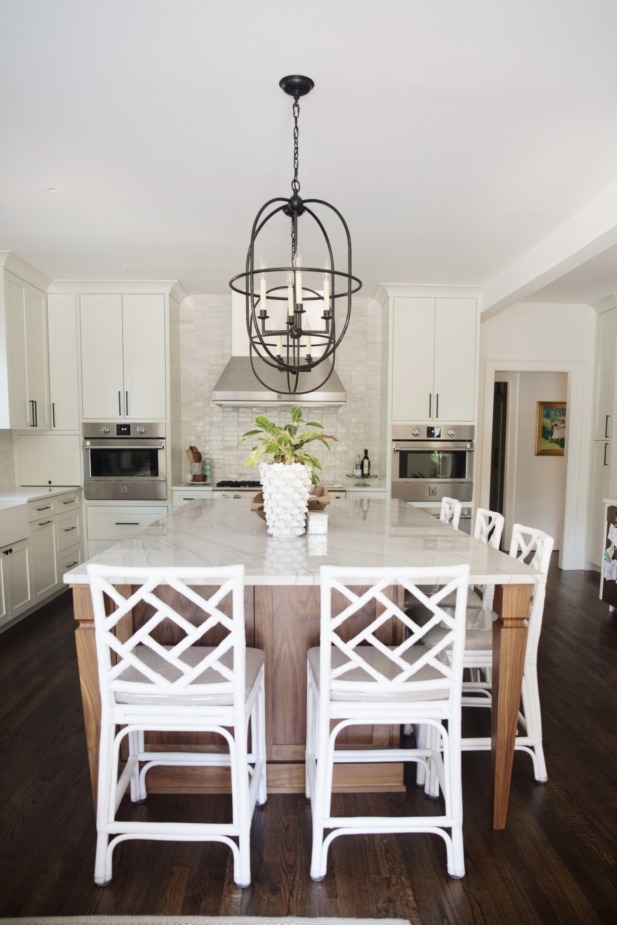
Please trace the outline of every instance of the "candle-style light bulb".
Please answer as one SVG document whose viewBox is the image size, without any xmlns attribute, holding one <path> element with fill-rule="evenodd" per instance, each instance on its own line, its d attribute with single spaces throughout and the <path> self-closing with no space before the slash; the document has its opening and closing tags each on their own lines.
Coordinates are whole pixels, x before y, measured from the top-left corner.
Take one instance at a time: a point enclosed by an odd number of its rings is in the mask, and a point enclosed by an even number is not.
<svg viewBox="0 0 617 925">
<path fill-rule="evenodd" d="M 325 312 L 329 309 L 330 295 L 330 277 L 326 272 L 323 279 L 323 306 Z"/>
<path fill-rule="evenodd" d="M 299 253 L 296 253 L 294 261 L 294 265 L 296 268 L 295 277 L 296 299 L 296 304 L 302 304 L 303 298 L 302 271 L 299 269 L 302 265 L 302 259 Z"/>
<path fill-rule="evenodd" d="M 293 273 L 289 272 L 287 276 L 288 307 L 288 314 L 290 318 L 293 318 L 295 313 L 294 290 L 294 286 Z"/>
</svg>

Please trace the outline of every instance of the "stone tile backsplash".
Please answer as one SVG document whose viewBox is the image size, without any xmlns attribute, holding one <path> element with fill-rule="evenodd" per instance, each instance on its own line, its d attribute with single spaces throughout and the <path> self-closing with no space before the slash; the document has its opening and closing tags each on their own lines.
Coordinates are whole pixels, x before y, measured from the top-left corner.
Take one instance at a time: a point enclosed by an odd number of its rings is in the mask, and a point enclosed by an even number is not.
<svg viewBox="0 0 617 925">
<path fill-rule="evenodd" d="M 288 421 L 289 408 L 271 407 L 221 407 L 211 403 L 211 392 L 231 353 L 231 296 L 196 296 L 185 300 L 180 308 L 177 329 L 172 333 L 176 354 L 172 354 L 172 394 L 176 396 L 172 420 L 173 476 L 175 483 L 189 480 L 189 463 L 185 452 L 189 445 L 195 445 L 212 459 L 213 480 L 251 478 L 258 479 L 258 473 L 242 465 L 251 448 L 250 440 L 240 443 L 242 434 L 252 428 L 256 414 L 264 414 L 278 422 Z M 338 438 L 331 451 L 318 446 L 315 453 L 324 465 L 322 479 L 325 483 L 345 485 L 345 475 L 352 470 L 355 458 L 367 447 L 372 463 L 372 473 L 385 473 L 386 440 L 385 436 L 386 394 L 382 367 L 385 327 L 381 306 L 372 299 L 355 299 L 349 328 L 336 357 L 336 369 L 347 392 L 347 405 L 337 409 L 315 408 L 308 416 L 322 423 L 327 431 Z"/>
</svg>

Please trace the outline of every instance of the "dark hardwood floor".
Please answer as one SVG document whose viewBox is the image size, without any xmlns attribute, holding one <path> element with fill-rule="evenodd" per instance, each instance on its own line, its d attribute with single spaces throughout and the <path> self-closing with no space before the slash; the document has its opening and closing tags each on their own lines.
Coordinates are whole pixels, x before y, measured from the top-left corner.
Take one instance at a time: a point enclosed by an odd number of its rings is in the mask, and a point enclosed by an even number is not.
<svg viewBox="0 0 617 925">
<path fill-rule="evenodd" d="M 535 784 L 529 757 L 515 755 L 508 830 L 496 833 L 489 826 L 489 753 L 463 754 L 466 876 L 461 882 L 448 879 L 442 839 L 432 835 L 360 836 L 339 839 L 332 845 L 326 881 L 315 885 L 309 878 L 310 813 L 303 795 L 271 795 L 265 808 L 257 810 L 253 826 L 252 887 L 241 891 L 232 883 L 230 851 L 217 845 L 129 842 L 115 850 L 113 883 L 105 889 L 93 885 L 94 817 L 88 777 L 70 598 L 68 593 L 0 636 L 0 741 L 1 745 L 0 836 L 0 916 L 120 914 L 402 917 L 423 925 L 442 923 L 543 923 L 613 923 L 617 914 L 617 618 L 597 599 L 598 576 L 591 572 L 560 572 L 555 561 L 551 569 L 540 655 L 540 679 L 549 782 Z M 361 812 L 400 812 L 405 804 L 424 798 L 412 784 L 406 794 L 345 796 Z M 194 816 L 206 800 L 210 811 L 226 812 L 229 798 L 152 796 L 149 804 L 165 801 Z"/>
</svg>

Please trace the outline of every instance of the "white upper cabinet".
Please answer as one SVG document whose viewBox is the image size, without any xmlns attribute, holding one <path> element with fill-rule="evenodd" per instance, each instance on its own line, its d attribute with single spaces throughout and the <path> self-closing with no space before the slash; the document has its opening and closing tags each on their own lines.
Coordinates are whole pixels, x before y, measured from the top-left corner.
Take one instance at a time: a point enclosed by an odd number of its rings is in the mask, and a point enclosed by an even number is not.
<svg viewBox="0 0 617 925">
<path fill-rule="evenodd" d="M 477 304 L 474 298 L 439 298 L 414 296 L 393 298 L 391 335 L 392 339 L 392 399 L 391 420 L 399 422 L 441 421 L 446 422 L 473 422 L 475 418 L 477 319 Z"/>
<path fill-rule="evenodd" d="M 79 352 L 76 299 L 74 294 L 56 294 L 48 293 L 48 320 L 49 364 L 51 411 L 51 429 L 55 431 L 76 431 L 80 430 L 78 360 Z"/>
<path fill-rule="evenodd" d="M 128 295 L 94 293 L 80 295 L 81 334 L 82 406 L 84 419 L 94 420 L 137 419 L 164 419 L 166 415 L 166 324 L 165 296 L 157 294 L 136 294 Z"/>
<path fill-rule="evenodd" d="M 49 375 L 48 362 L 46 296 L 44 292 L 9 272 L 5 271 L 2 297 L 0 301 L 0 374 L 2 378 L 0 393 L 0 428 L 49 430 L 50 425 Z"/>
<path fill-rule="evenodd" d="M 610 440 L 612 433 L 614 405 L 615 371 L 617 348 L 617 307 L 598 315 L 597 319 L 596 350 L 596 366 L 594 430 L 594 440 Z"/>
</svg>

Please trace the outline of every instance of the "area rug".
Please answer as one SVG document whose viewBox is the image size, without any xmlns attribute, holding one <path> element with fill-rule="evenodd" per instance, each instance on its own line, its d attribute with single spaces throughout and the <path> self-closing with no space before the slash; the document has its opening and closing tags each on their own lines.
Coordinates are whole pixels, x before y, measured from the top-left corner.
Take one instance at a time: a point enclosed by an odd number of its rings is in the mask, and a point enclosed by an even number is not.
<svg viewBox="0 0 617 925">
<path fill-rule="evenodd" d="M 149 916 L 145 915 L 129 916 L 98 916 L 67 916 L 0 918 L 0 925 L 409 925 L 408 919 L 391 919 L 324 917 L 303 918 L 297 917 L 265 917 L 243 916 L 220 917 L 212 916 Z"/>
</svg>

